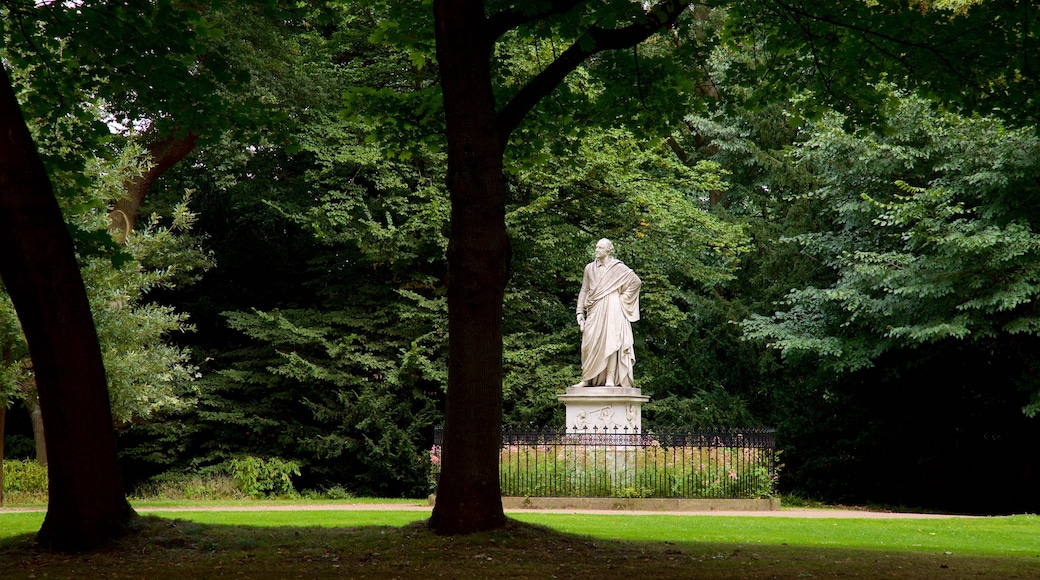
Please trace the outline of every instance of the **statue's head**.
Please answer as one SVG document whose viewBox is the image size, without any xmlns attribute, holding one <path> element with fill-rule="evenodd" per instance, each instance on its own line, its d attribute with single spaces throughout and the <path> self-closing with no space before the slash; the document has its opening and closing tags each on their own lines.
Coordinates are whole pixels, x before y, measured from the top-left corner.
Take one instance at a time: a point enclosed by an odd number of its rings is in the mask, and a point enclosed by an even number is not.
<svg viewBox="0 0 1040 580">
<path fill-rule="evenodd" d="M 603 258 L 614 255 L 614 245 L 609 239 L 604 238 L 599 240 L 596 246 L 596 251 L 595 253 L 597 258 Z"/>
</svg>

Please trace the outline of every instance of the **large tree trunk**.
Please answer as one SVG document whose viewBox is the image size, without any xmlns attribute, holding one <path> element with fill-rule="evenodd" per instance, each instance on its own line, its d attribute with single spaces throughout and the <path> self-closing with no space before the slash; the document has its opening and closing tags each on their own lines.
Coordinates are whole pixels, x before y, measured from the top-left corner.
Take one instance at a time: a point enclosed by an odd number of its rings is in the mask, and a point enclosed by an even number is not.
<svg viewBox="0 0 1040 580">
<path fill-rule="evenodd" d="M 447 124 L 448 158 L 447 180 L 452 206 L 448 253 L 449 370 L 441 473 L 430 527 L 439 534 L 468 533 L 500 527 L 505 523 L 499 481 L 502 399 L 502 323 L 504 290 L 508 275 L 509 249 L 505 226 L 505 182 L 503 172 L 504 143 L 496 122 L 490 71 L 490 41 L 481 33 L 485 28 L 482 2 L 469 0 L 438 0 L 434 3 L 438 55 Z"/>
<path fill-rule="evenodd" d="M 46 422 L 49 483 L 48 511 L 37 539 L 47 548 L 69 551 L 90 548 L 120 533 L 134 516 L 123 491 L 104 371 L 98 341 L 72 242 L 52 190 L 48 176 L 26 126 L 5 68 L 0 85 L 0 273 L 23 327 L 31 355 L 43 417 Z"/>
</svg>

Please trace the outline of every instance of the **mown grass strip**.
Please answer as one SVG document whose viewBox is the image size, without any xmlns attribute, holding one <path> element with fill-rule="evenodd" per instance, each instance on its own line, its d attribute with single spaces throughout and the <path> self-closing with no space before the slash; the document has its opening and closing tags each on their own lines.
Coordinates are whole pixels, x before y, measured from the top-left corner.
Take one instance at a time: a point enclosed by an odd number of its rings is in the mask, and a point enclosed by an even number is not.
<svg viewBox="0 0 1040 580">
<path fill-rule="evenodd" d="M 1040 516 L 1018 516 L 983 518 L 901 519 L 841 519 L 734 516 L 638 515 L 567 514 L 526 512 L 512 515 L 518 520 L 547 526 L 560 532 L 588 535 L 596 538 L 638 541 L 702 542 L 748 545 L 802 546 L 970 554 L 996 556 L 1019 556 L 1040 557 Z"/>
</svg>

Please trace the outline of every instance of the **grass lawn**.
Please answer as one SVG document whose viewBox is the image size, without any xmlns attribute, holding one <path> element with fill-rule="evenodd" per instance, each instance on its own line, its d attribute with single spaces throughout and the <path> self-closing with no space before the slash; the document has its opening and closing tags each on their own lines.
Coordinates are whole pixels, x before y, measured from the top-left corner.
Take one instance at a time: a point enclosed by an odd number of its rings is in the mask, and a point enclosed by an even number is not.
<svg viewBox="0 0 1040 580">
<path fill-rule="evenodd" d="M 1034 516 L 922 519 L 842 519 L 604 514 L 517 513 L 506 530 L 449 539 L 431 534 L 423 525 L 424 511 L 298 511 L 282 509 L 275 511 L 210 511 L 165 512 L 141 518 L 133 535 L 98 552 L 72 556 L 43 554 L 32 545 L 31 534 L 41 525 L 43 513 L 0 513 L 0 578 L 275 578 L 314 577 L 373 578 L 632 578 L 1040 578 L 1040 518 Z M 138 510 L 145 515 L 149 508 L 138 504 Z"/>
</svg>

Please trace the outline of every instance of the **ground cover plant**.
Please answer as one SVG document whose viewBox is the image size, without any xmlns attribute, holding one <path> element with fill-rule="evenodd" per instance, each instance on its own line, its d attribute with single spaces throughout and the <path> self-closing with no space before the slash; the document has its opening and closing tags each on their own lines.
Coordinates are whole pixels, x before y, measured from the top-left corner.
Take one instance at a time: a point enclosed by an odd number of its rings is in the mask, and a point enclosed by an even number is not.
<svg viewBox="0 0 1040 580">
<path fill-rule="evenodd" d="M 42 520 L 43 512 L 0 514 L 0 577 L 116 578 L 251 577 L 289 577 L 338 576 L 354 578 L 428 577 L 433 578 L 528 578 L 577 577 L 622 578 L 635 574 L 650 578 L 797 578 L 801 577 L 894 578 L 1033 578 L 1040 570 L 1040 518 L 1029 516 L 991 518 L 865 519 L 609 514 L 516 513 L 505 530 L 451 538 L 434 535 L 424 526 L 428 511 L 388 511 L 279 509 L 270 511 L 220 511 L 202 510 L 146 515 L 134 524 L 136 533 L 95 553 L 71 556 L 47 554 L 32 546 L 32 534 Z"/>
</svg>

